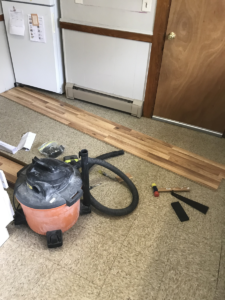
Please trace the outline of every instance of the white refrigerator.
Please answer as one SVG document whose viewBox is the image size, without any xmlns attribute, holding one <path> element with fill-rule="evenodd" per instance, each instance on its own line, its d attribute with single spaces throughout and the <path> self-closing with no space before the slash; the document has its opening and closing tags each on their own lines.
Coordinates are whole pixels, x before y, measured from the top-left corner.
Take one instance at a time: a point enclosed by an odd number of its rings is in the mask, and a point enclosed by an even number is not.
<svg viewBox="0 0 225 300">
<path fill-rule="evenodd" d="M 61 31 L 59 27 L 60 8 L 58 0 L 18 0 L 14 1 L 8 0 L 3 0 L 2 3 L 3 8 L 8 40 L 17 84 L 26 85 L 62 94 L 64 91 L 64 77 L 61 38 Z"/>
</svg>

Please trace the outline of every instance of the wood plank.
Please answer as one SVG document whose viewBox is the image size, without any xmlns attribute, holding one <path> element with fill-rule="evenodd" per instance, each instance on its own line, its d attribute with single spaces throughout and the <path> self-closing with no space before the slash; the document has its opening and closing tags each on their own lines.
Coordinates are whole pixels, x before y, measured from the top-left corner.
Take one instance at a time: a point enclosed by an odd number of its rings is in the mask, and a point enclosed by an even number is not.
<svg viewBox="0 0 225 300">
<path fill-rule="evenodd" d="M 13 184 L 14 185 L 17 179 L 17 172 L 23 168 L 24 166 L 10 160 L 2 156 L 0 156 L 0 170 L 4 170 L 3 171 L 9 184 Z"/>
<path fill-rule="evenodd" d="M 198 161 L 203 163 L 210 164 L 215 167 L 219 169 L 218 170 L 223 178 L 225 179 L 225 165 L 223 165 L 214 161 L 212 161 L 208 159 L 193 153 L 181 148 L 174 146 L 171 148 L 180 154 L 179 155 L 182 153 L 183 154 L 189 155 L 192 159 L 194 158 L 198 160 Z"/>
<path fill-rule="evenodd" d="M 42 108 L 40 108 L 36 105 L 33 105 L 31 101 L 31 103 L 29 103 L 25 101 L 19 97 L 17 97 L 8 92 L 5 92 L 5 97 L 9 98 L 9 99 L 14 101 L 27 107 L 33 110 L 51 118 L 60 122 L 66 125 L 67 125 L 71 122 L 63 120 L 62 118 L 55 113 L 48 112 L 47 107 L 46 109 Z"/>
<path fill-rule="evenodd" d="M 203 165 L 199 164 L 195 162 L 190 161 L 188 158 L 184 158 L 174 154 L 172 154 L 169 159 L 169 161 L 186 167 L 187 169 L 192 170 L 196 172 L 196 171 L 200 174 L 204 175 L 209 178 L 211 178 L 217 181 L 220 181 L 219 177 L 221 173 L 215 172 L 217 174 L 215 174 L 209 170 L 203 168 Z"/>
<path fill-rule="evenodd" d="M 149 154 L 148 152 L 135 147 L 130 147 L 130 145 L 126 143 L 112 137 L 108 137 L 104 139 L 108 143 L 119 148 L 121 148 L 128 152 L 146 160 L 157 165 L 184 177 L 213 189 L 218 189 L 218 187 L 220 183 L 220 179 L 216 180 L 215 180 L 184 167 L 175 163 L 160 157 L 153 154 Z"/>
<path fill-rule="evenodd" d="M 189 162 L 193 164 L 193 162 L 196 166 L 205 170 L 212 174 L 219 176 L 220 176 L 221 172 L 221 168 L 217 168 L 219 167 L 212 165 L 214 164 L 210 164 L 210 160 L 209 162 L 199 159 L 201 158 L 196 158 L 192 156 L 176 151 L 173 150 L 173 153 L 171 150 L 171 155 L 177 155 L 175 156 L 179 158 L 183 158 L 185 159 Z"/>
<path fill-rule="evenodd" d="M 133 40 L 145 42 L 152 43 L 153 37 L 152 35 L 138 33 L 126 31 L 118 30 L 111 29 L 93 26 L 84 25 L 67 22 L 60 21 L 60 27 L 63 29 L 78 31 L 87 33 L 100 35 L 113 37 L 131 40 Z"/>
<path fill-rule="evenodd" d="M 180 148 L 174 146 L 113 122 L 105 119 L 66 103 L 40 93 L 27 89 L 19 88 L 15 88 L 2 94 L 2 96 L 60 122 L 68 126 L 91 136 L 118 148 L 121 148 L 130 153 L 166 169 L 215 190 L 217 189 L 222 179 L 225 178 L 225 166 L 212 161 Z"/>
<path fill-rule="evenodd" d="M 23 166 L 23 167 L 26 166 L 27 166 L 27 164 L 23 162 L 8 154 L 2 151 L 0 151 L 0 156 L 9 160 Z"/>
</svg>

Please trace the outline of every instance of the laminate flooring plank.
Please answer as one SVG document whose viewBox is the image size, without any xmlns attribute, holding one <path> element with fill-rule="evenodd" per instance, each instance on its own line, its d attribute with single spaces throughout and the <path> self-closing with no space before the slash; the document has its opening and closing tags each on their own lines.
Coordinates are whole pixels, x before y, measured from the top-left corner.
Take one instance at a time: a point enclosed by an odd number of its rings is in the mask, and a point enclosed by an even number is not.
<svg viewBox="0 0 225 300">
<path fill-rule="evenodd" d="M 212 174 L 217 175 L 219 178 L 222 170 L 222 169 L 209 163 L 210 162 L 204 162 L 204 161 L 191 156 L 180 152 L 174 151 L 172 152 L 171 150 L 170 154 L 171 156 L 175 156 L 174 155 L 179 158 L 182 158 L 191 163 L 196 165 L 196 167 L 201 168 Z"/>
<path fill-rule="evenodd" d="M 184 149 L 174 146 L 173 145 L 172 149 L 179 153 L 185 154 L 189 156 L 199 160 L 206 163 L 210 164 L 218 168 L 219 170 L 220 168 L 220 173 L 221 173 L 223 177 L 221 178 L 225 178 L 225 165 L 218 163 L 214 161 L 212 161 L 204 157 L 198 155 L 194 153 L 188 151 Z"/>
<path fill-rule="evenodd" d="M 54 104 L 60 105 L 61 103 L 65 104 L 68 109 L 68 107 L 70 108 L 75 112 L 86 117 L 87 115 L 91 117 L 99 122 L 101 119 L 105 124 L 99 124 L 100 125 L 105 127 L 106 123 L 109 125 L 110 124 L 115 126 L 115 131 L 116 129 L 118 133 L 123 133 L 127 134 L 127 132 L 129 132 L 131 136 L 142 141 L 149 143 L 156 142 L 159 146 L 163 145 L 168 148 L 168 147 L 174 149 L 176 154 L 177 151 L 184 153 L 188 153 L 189 157 L 193 157 L 194 160 L 196 156 L 197 157 L 199 157 L 203 162 L 203 160 L 204 159 L 205 162 L 209 161 L 209 164 L 212 164 L 212 161 L 205 159 L 192 153 L 180 148 L 176 147 L 164 142 L 150 137 L 146 135 L 132 130 L 128 128 L 111 121 L 105 119 L 88 112 L 82 110 L 72 105 L 65 103 L 53 98 L 29 89 L 30 88 L 19 88 L 19 87 L 15 89 L 24 93 L 28 93 L 28 95 L 31 95 L 37 97 L 38 94 L 39 98 L 45 99 L 49 101 Z M 224 170 L 225 172 L 225 166 L 213 162 L 215 166 L 222 167 L 222 171 Z"/>
<path fill-rule="evenodd" d="M 172 154 L 169 159 L 169 161 L 178 165 L 184 166 L 184 167 L 188 169 L 196 172 L 205 176 L 210 180 L 210 178 L 215 180 L 219 182 L 220 182 L 220 178 L 218 173 L 216 174 L 207 170 L 206 168 L 202 168 L 202 165 L 195 163 L 197 162 L 192 162 L 191 160 L 183 158 L 175 154 Z"/>
<path fill-rule="evenodd" d="M 30 102 L 31 103 L 26 102 L 22 99 L 21 98 L 8 93 L 9 92 L 5 92 L 4 95 L 2 94 L 4 96 L 9 99 L 12 100 L 17 103 L 31 109 L 44 115 L 60 122 L 66 125 L 67 125 L 71 122 L 63 120 L 62 118 L 55 113 L 56 114 L 47 111 L 43 108 L 39 107 L 35 105 Z"/>
<path fill-rule="evenodd" d="M 87 134 L 102 141 L 104 141 L 106 137 L 106 136 L 101 133 L 97 132 L 96 131 L 91 129 L 92 128 L 85 127 L 81 125 L 78 123 L 69 123 L 69 127 L 73 128 L 77 130 Z"/>
<path fill-rule="evenodd" d="M 49 110 L 50 114 L 52 111 L 58 113 L 59 115 L 63 115 L 65 112 L 65 110 L 57 105 L 57 106 L 48 102 L 38 98 L 31 95 L 28 95 L 19 91 L 9 90 L 11 91 L 8 91 L 9 94 L 19 98 L 23 100 L 24 101 L 26 101 L 31 104 L 39 107 L 43 109 L 45 106 L 48 112 Z"/>
<path fill-rule="evenodd" d="M 162 141 L 157 140 L 140 133 L 136 132 L 131 129 L 118 124 L 99 117 L 95 115 L 76 108 L 75 106 L 71 106 L 73 107 L 69 110 L 75 112 L 77 117 L 82 119 L 86 121 L 87 123 L 87 115 L 88 117 L 88 122 L 101 126 L 101 128 L 110 130 L 112 132 L 111 130 L 113 130 L 118 134 L 125 136 L 129 133 L 129 138 L 131 138 L 135 139 L 135 141 L 139 140 L 146 144 L 143 146 L 147 146 L 147 144 L 155 150 L 159 150 L 160 147 L 160 152 L 165 152 L 163 153 L 168 154 L 168 148 L 173 147 L 171 145 Z M 51 104 L 55 104 L 59 105 L 60 104 L 58 100 L 54 103 L 54 99 L 39 93 L 40 97 L 43 99 L 51 101 Z M 19 88 L 19 91 L 23 93 L 24 89 L 28 95 L 32 95 L 32 97 L 36 97 L 34 92 L 32 92 L 29 90 L 23 88 Z M 167 149 L 162 149 L 162 145 L 166 147 L 167 147 Z M 73 122 L 73 120 L 71 120 L 71 114 L 69 120 Z M 66 104 L 67 108 L 68 104 Z"/>
<path fill-rule="evenodd" d="M 32 90 L 26 87 L 24 88 L 19 88 L 19 87 L 15 89 L 17 89 L 21 90 L 25 93 L 29 93 L 31 95 L 37 95 L 42 99 L 51 102 L 52 104 L 56 104 L 61 106 L 64 107 L 64 106 L 68 109 L 77 113 L 85 114 L 87 116 L 91 116 L 97 118 L 97 119 L 112 125 L 117 126 L 122 129 L 131 131 L 132 130 L 124 126 L 109 120 L 107 120 L 99 116 L 93 114 L 89 112 L 83 110 L 75 106 L 59 100 L 57 99 L 55 99 L 46 95 Z"/>
<path fill-rule="evenodd" d="M 209 160 L 200 156 L 151 137 L 116 123 L 97 116 L 74 106 L 27 88 L 21 88 L 17 87 L 4 93 L 1 95 L 7 98 L 31 109 L 71 127 L 109 144 L 116 147 L 121 148 L 130 153 L 175 173 L 213 189 L 217 189 L 222 179 L 225 178 L 225 166 Z"/>
<path fill-rule="evenodd" d="M 92 119 L 94 118 L 88 118 L 88 121 L 93 129 L 96 128 L 96 130 L 101 132 L 106 135 L 110 135 L 116 138 L 120 138 L 122 140 L 120 141 L 125 141 L 129 143 L 134 146 L 139 147 L 137 148 L 143 149 L 160 157 L 163 157 L 169 159 L 169 153 L 168 149 L 161 148 L 153 143 L 147 143 L 137 139 L 127 134 L 123 133 L 117 131 L 113 125 L 109 124 L 108 125 L 106 129 L 106 126 L 102 127 L 100 123 L 96 121 Z M 87 123 L 86 118 L 87 120 L 87 115 L 86 117 L 82 115 L 77 115 L 77 119 L 81 121 L 83 124 Z"/>
<path fill-rule="evenodd" d="M 117 139 L 110 136 L 105 139 L 106 143 L 107 142 L 111 144 L 111 145 L 115 145 L 119 148 L 121 148 L 130 153 L 138 156 L 150 162 L 158 165 L 168 170 L 176 173 L 193 181 L 195 181 L 213 189 L 218 189 L 220 182 L 220 180 L 216 180 L 208 177 L 197 172 L 189 169 L 183 166 L 169 161 L 163 158 L 158 157 L 153 154 L 151 154 L 146 151 L 138 149 L 135 147 L 130 147 L 130 145 Z"/>
<path fill-rule="evenodd" d="M 173 159 L 175 159 L 176 151 L 172 151 L 172 147 L 169 147 L 169 149 L 163 149 L 165 148 L 161 146 L 163 145 L 158 145 L 158 148 L 155 147 L 155 141 L 144 142 L 140 140 L 138 140 L 132 136 L 129 135 L 129 138 L 124 132 L 118 131 L 115 127 L 110 125 L 106 130 L 110 130 L 109 134 L 114 137 L 118 137 L 121 135 L 122 142 L 123 141 L 125 141 L 130 144 L 144 150 L 148 151 L 148 152 L 164 158 L 169 159 L 169 155 L 172 155 Z M 219 177 L 220 173 L 220 169 L 218 169 L 215 167 L 209 164 L 202 162 L 202 164 L 201 165 L 201 161 L 193 158 L 194 162 L 195 163 L 191 163 L 191 157 L 186 155 L 186 159 L 190 158 L 190 164 L 183 159 L 183 161 L 181 157 L 180 161 L 183 165 L 184 162 L 186 164 L 188 169 L 192 170 L 196 169 L 197 171 L 198 169 L 200 174 L 204 174 L 210 178 L 213 178 L 218 180 L 217 176 Z M 103 125 L 102 124 L 94 120 L 89 118 L 88 121 L 96 125 L 101 125 Z M 85 121 L 86 118 L 85 115 L 78 115 L 77 117 Z M 106 128 L 102 126 L 102 130 Z M 213 173 L 211 174 L 207 174 L 208 172 Z M 104 133 L 107 134 L 107 132 Z"/>
</svg>

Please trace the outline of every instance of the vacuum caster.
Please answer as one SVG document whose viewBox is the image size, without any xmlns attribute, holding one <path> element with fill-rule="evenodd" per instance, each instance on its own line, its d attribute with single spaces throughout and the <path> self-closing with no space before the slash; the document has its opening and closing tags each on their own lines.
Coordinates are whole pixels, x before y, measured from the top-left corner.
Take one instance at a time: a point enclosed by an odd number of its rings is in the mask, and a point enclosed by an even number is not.
<svg viewBox="0 0 225 300">
<path fill-rule="evenodd" d="M 62 231 L 60 230 L 56 230 L 54 231 L 48 231 L 46 234 L 47 240 L 47 244 L 48 248 L 54 248 L 61 247 L 63 244 Z"/>
<path fill-rule="evenodd" d="M 92 213 L 91 212 L 91 206 L 85 206 L 81 200 L 80 202 L 80 216 L 88 214 Z"/>
<path fill-rule="evenodd" d="M 23 224 L 28 225 L 26 219 L 25 215 L 22 209 L 17 209 L 16 211 L 15 209 L 14 222 L 15 226 L 21 225 Z"/>
</svg>

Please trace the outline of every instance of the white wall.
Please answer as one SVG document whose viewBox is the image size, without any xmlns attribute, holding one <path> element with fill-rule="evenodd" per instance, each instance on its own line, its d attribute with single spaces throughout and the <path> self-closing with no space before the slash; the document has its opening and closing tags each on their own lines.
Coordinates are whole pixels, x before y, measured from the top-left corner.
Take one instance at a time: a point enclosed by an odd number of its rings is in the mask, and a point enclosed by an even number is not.
<svg viewBox="0 0 225 300">
<path fill-rule="evenodd" d="M 15 80 L 12 65 L 9 49 L 7 39 L 4 22 L 1 21 L 0 24 L 0 93 L 1 93 L 14 87 L 14 84 Z M 3 14 L 1 4 L 0 2 L 0 14 Z"/>
<path fill-rule="evenodd" d="M 128 99 L 144 101 L 144 97 L 151 47 L 150 43 L 135 41 L 74 31 L 68 30 L 63 30 L 63 39 L 66 74 L 66 82 L 80 86 L 84 88 Z M 142 6 L 142 0 L 83 0 L 84 4 L 76 4 L 74 0 L 61 0 L 61 21 L 65 21 L 73 23 L 79 23 L 88 25 L 148 34 L 152 34 L 154 25 L 156 0 L 152 0 L 152 11 L 147 13 L 141 12 Z"/>
<path fill-rule="evenodd" d="M 143 100 L 144 96 L 146 73 L 147 75 L 148 60 L 150 49 L 150 44 L 148 43 L 109 37 L 67 30 L 63 30 L 64 48 L 64 53 L 66 69 L 66 81 L 87 89 L 133 100 Z"/>
<path fill-rule="evenodd" d="M 153 34 L 153 29 L 155 16 L 156 4 L 157 0 L 152 0 L 152 7 L 151 12 L 142 12 L 142 6 L 143 0 L 83 0 L 83 4 L 76 4 L 74 0 L 61 0 L 61 4 L 62 20 L 71 22 L 78 23 L 95 26 L 128 31 L 141 33 L 148 34 Z"/>
</svg>

